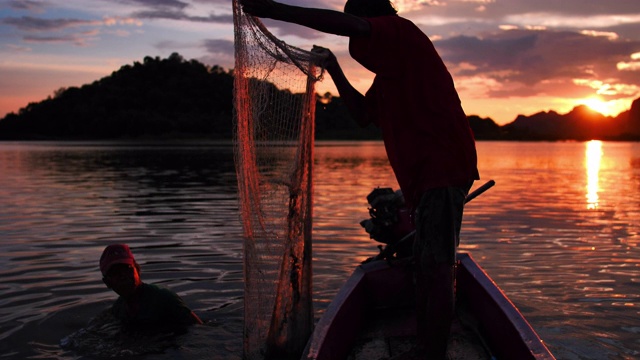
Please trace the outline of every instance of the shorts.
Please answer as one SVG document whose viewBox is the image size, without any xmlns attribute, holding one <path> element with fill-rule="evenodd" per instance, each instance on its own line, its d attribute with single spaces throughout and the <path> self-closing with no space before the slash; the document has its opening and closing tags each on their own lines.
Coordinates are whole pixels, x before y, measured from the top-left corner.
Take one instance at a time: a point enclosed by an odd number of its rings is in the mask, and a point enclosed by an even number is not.
<svg viewBox="0 0 640 360">
<path fill-rule="evenodd" d="M 416 233 L 413 250 L 414 254 L 420 264 L 429 265 L 443 264 L 454 265 L 456 257 L 456 247 L 458 246 L 465 199 L 473 182 L 465 187 L 444 187 L 427 190 L 422 196 L 415 213 Z"/>
</svg>

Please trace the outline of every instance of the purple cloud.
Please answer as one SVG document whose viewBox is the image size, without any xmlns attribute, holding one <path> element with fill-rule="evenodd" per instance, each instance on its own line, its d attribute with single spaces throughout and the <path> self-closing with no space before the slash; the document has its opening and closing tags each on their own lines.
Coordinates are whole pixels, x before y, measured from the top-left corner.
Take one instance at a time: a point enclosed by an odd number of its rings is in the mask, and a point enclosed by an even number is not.
<svg viewBox="0 0 640 360">
<path fill-rule="evenodd" d="M 95 21 L 76 19 L 49 19 L 26 16 L 20 17 L 9 17 L 2 19 L 2 23 L 13 26 L 24 31 L 49 31 L 62 29 L 75 26 L 94 25 Z"/>
<path fill-rule="evenodd" d="M 511 30 L 482 36 L 459 36 L 444 40 L 435 43 L 443 58 L 451 67 L 457 69 L 455 75 L 469 77 L 482 76 L 491 78 L 502 84 L 511 84 L 507 93 L 494 92 L 492 96 L 532 95 L 549 91 L 549 87 L 575 87 L 574 79 L 601 80 L 625 83 L 636 83 L 640 78 L 639 71 L 622 71 L 617 68 L 617 63 L 630 60 L 631 54 L 640 52 L 640 41 L 620 41 L 602 37 L 589 36 L 574 32 Z M 518 89 L 517 94 L 512 93 L 514 88 Z"/>
<path fill-rule="evenodd" d="M 85 38 L 75 34 L 66 34 L 68 35 L 63 35 L 53 36 L 55 35 L 47 36 L 26 36 L 22 39 L 26 42 L 31 43 L 72 43 L 78 46 L 85 46 L 87 42 Z"/>
<path fill-rule="evenodd" d="M 153 8 L 172 8 L 183 9 L 189 6 L 188 2 L 177 0 L 119 0 L 117 1 L 123 4 L 129 4 L 140 5 Z"/>
<path fill-rule="evenodd" d="M 235 51 L 234 41 L 230 40 L 220 39 L 210 39 L 204 41 L 203 45 L 207 52 L 211 54 L 222 54 L 230 56 L 233 56 Z"/>
<path fill-rule="evenodd" d="M 39 11 L 43 10 L 48 4 L 42 1 L 28 0 L 12 0 L 7 3 L 9 7 L 16 10 Z"/>
<path fill-rule="evenodd" d="M 181 10 L 163 9 L 156 9 L 152 10 L 146 10 L 135 12 L 132 16 L 137 18 L 146 19 L 159 19 L 180 20 L 196 22 L 214 23 L 231 24 L 233 23 L 233 17 L 231 14 L 227 15 L 219 15 L 211 14 L 208 16 L 194 16 L 188 15 Z"/>
</svg>

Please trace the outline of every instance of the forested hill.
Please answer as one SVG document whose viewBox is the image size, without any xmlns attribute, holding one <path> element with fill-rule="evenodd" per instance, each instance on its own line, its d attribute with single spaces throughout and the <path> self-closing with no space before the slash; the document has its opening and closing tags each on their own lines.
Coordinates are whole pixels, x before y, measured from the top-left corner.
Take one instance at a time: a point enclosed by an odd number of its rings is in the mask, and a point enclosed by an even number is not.
<svg viewBox="0 0 640 360">
<path fill-rule="evenodd" d="M 37 103 L 31 103 L 16 114 L 10 114 L 0 121 L 0 138 L 16 138 L 99 139 L 124 138 L 178 134 L 205 134 L 211 137 L 222 138 L 231 136 L 232 99 L 233 75 L 219 67 L 209 68 L 194 60 L 186 61 L 179 55 L 174 53 L 167 59 L 145 57 L 143 63 L 136 62 L 132 65 L 125 65 L 110 75 L 87 85 L 57 90 L 53 97 Z"/>
<path fill-rule="evenodd" d="M 233 94 L 233 70 L 227 71 L 218 66 L 209 67 L 195 60 L 188 61 L 175 52 L 166 59 L 145 57 L 143 61 L 124 66 L 110 75 L 87 85 L 57 90 L 53 96 L 36 103 L 31 103 L 16 114 L 12 113 L 0 120 L 0 140 L 61 139 L 191 138 L 230 139 L 232 135 Z M 491 118 L 467 117 L 477 139 L 527 139 L 544 140 L 598 138 L 640 140 L 640 100 L 630 110 L 615 118 L 605 118 L 577 108 L 570 114 L 540 113 L 530 117 L 519 116 L 513 123 L 500 127 Z M 326 94 L 318 97 L 316 116 L 316 139 L 380 139 L 380 132 L 372 126 L 361 130 L 350 118 L 340 98 Z"/>
</svg>

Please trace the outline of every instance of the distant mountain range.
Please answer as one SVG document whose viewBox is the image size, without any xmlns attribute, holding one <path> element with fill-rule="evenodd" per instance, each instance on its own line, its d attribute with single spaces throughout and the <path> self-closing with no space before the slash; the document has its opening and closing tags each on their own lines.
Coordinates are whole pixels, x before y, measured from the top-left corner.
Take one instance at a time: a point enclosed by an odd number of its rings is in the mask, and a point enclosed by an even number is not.
<svg viewBox="0 0 640 360">
<path fill-rule="evenodd" d="M 40 140 L 45 139 L 68 140 L 154 138 L 187 138 L 230 139 L 232 135 L 233 97 L 233 70 L 227 71 L 218 66 L 208 67 L 195 60 L 187 61 L 175 52 L 166 59 L 145 57 L 143 62 L 124 66 L 110 75 L 87 85 L 57 90 L 53 96 L 25 107 L 0 119 L 0 140 Z M 588 140 L 592 139 L 640 141 L 640 98 L 633 102 L 631 109 L 615 117 L 606 117 L 584 106 L 578 106 L 568 113 L 542 112 L 529 116 L 520 115 L 511 123 L 499 127 L 492 119 L 469 116 L 469 121 L 477 140 Z M 350 118 L 340 97 L 318 96 L 316 115 L 316 139 L 381 139 L 380 131 L 372 126 L 361 130 Z"/>
<path fill-rule="evenodd" d="M 592 139 L 609 140 L 625 140 L 636 141 L 640 140 L 640 97 L 632 103 L 631 108 L 615 117 L 607 117 L 595 111 L 584 105 L 577 106 L 570 112 L 566 114 L 560 114 L 554 111 L 542 112 L 529 116 L 520 115 L 512 122 L 499 127 L 490 119 L 482 119 L 473 116 L 469 117 L 470 123 L 478 139 L 532 140 L 588 140 Z"/>
</svg>

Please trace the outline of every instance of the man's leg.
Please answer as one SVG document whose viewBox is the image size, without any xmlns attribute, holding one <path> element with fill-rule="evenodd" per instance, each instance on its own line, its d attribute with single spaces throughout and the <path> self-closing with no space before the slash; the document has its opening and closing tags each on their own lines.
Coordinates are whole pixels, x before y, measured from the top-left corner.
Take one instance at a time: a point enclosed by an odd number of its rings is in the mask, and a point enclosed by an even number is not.
<svg viewBox="0 0 640 360">
<path fill-rule="evenodd" d="M 454 314 L 454 287 L 453 272 L 454 266 L 446 264 L 436 264 L 427 276 L 431 276 L 429 288 L 428 287 L 429 295 L 427 305 L 427 320 L 429 324 L 426 331 L 427 342 L 426 353 L 430 355 L 429 359 L 446 359 L 447 345 L 451 326 Z"/>
<path fill-rule="evenodd" d="M 435 266 L 427 266 L 426 271 L 417 269 L 416 278 L 416 287 L 418 322 L 418 348 L 425 353 L 427 359 L 446 359 L 446 354 L 448 339 L 454 312 L 454 293 L 453 266 L 446 264 L 439 264 Z"/>
<path fill-rule="evenodd" d="M 468 192 L 468 188 L 458 188 L 450 187 L 430 190 L 424 194 L 416 213 L 416 221 L 417 229 L 414 247 L 414 257 L 416 261 L 416 292 L 418 332 L 418 349 L 424 349 L 426 359 L 446 359 L 446 353 L 449 334 L 454 313 L 455 249 L 457 245 L 465 196 Z"/>
</svg>

